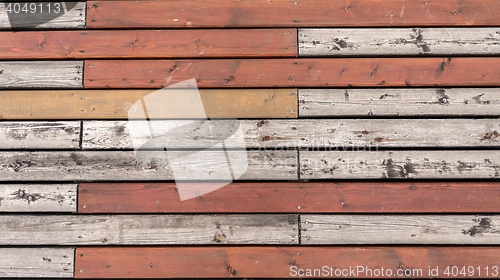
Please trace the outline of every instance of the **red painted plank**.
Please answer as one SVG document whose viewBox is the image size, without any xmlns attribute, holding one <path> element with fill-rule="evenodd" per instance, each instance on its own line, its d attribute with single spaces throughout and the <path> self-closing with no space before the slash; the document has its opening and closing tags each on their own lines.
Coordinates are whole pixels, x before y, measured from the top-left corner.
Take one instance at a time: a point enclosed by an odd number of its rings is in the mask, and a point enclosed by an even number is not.
<svg viewBox="0 0 500 280">
<path fill-rule="evenodd" d="M 425 182 L 411 183 L 389 183 L 377 182 L 349 183 L 280 183 L 271 182 L 267 183 L 233 183 L 203 196 L 181 202 L 174 183 L 80 183 L 78 197 L 79 213 L 257 213 L 261 212 L 272 213 L 435 213 L 439 212 L 456 213 L 498 213 L 500 209 L 500 182 L 482 183 L 429 183 Z"/>
<path fill-rule="evenodd" d="M 284 278 L 311 277 L 336 278 L 342 276 L 352 278 L 369 278 L 374 277 L 383 278 L 381 274 L 383 269 L 386 277 L 391 274 L 391 278 L 417 278 L 446 277 L 446 267 L 451 275 L 447 277 L 464 278 L 459 272 L 465 267 L 465 277 L 498 278 L 500 247 L 494 247 L 195 247 L 145 248 L 78 248 L 76 252 L 75 278 L 187 278 L 191 277 L 210 278 L 267 278 Z M 365 272 L 358 272 L 363 267 Z M 311 275 L 306 274 L 309 268 Z M 356 273 L 350 272 L 353 268 Z M 402 277 L 396 276 L 403 273 Z"/>
<path fill-rule="evenodd" d="M 221 0 L 189 0 L 147 1 L 88 1 L 87 28 L 135 28 L 139 27 L 156 28 L 223 27 L 295 27 L 376 26 L 493 26 L 500 25 L 499 9 L 500 2 L 492 0 L 436 0 L 416 1 L 394 0 L 359 0 L 355 1 L 341 0 L 337 1 L 327 0 Z"/>
<path fill-rule="evenodd" d="M 500 86 L 500 57 L 482 58 L 370 58 L 300 59 L 229 59 L 195 60 L 87 60 L 85 64 L 85 79 L 84 84 L 86 88 L 159 88 L 196 77 L 198 87 L 209 88 L 227 87 L 231 88 L 254 87 L 311 87 L 388 86 Z"/>
<path fill-rule="evenodd" d="M 266 57 L 270 56 L 279 57 L 287 56 L 295 57 L 297 53 L 297 29 L 248 29 L 242 30 L 226 29 L 224 30 L 129 30 L 99 31 L 93 30 L 75 31 L 9 32 L 0 32 L 0 59 L 64 59 L 73 58 L 77 59 L 98 58 L 162 58 L 223 57 Z"/>
</svg>

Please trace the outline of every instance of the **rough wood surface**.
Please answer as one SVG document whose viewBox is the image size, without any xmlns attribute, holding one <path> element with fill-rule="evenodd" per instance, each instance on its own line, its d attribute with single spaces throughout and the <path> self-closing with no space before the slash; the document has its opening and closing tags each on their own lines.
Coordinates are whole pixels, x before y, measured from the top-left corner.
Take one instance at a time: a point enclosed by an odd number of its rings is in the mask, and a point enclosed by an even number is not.
<svg viewBox="0 0 500 280">
<path fill-rule="evenodd" d="M 151 90 L 53 90 L 33 91 L 29 90 L 19 91 L 0 91 L 0 119 L 32 120 L 37 119 L 128 119 L 128 112 L 133 104 L 155 91 Z M 297 89 L 243 89 L 233 90 L 229 89 L 215 90 L 199 90 L 207 118 L 296 118 L 298 114 L 297 109 Z M 187 111 L 182 115 L 178 115 L 168 110 L 161 110 L 163 103 L 148 104 L 148 106 L 160 106 L 152 109 L 160 114 L 149 116 L 150 119 L 161 118 L 183 118 L 194 117 Z"/>
<path fill-rule="evenodd" d="M 469 216 L 417 215 L 301 215 L 301 244 L 307 245 L 316 244 L 337 244 L 341 245 L 350 244 L 440 244 L 461 245 L 468 244 L 472 245 L 487 244 L 493 245 L 498 243 L 500 236 L 500 230 L 497 226 L 500 216 Z"/>
<path fill-rule="evenodd" d="M 300 151 L 300 179 L 392 179 L 401 178 L 432 179 L 454 178 L 466 179 L 470 178 L 479 179 L 487 179 L 500 178 L 500 150 L 461 151 L 356 151 Z"/>
<path fill-rule="evenodd" d="M 109 248 L 78 248 L 76 252 L 75 278 L 82 278 L 236 278 L 295 278 L 306 277 L 341 278 L 335 275 L 335 269 L 344 270 L 349 278 L 367 278 L 366 268 L 372 269 L 372 278 L 377 268 L 380 278 L 381 268 L 391 271 L 394 277 L 400 268 L 402 276 L 408 268 L 407 275 L 412 278 L 437 278 L 429 272 L 429 268 L 434 269 L 438 267 L 438 276 L 444 278 L 446 267 L 451 271 L 453 266 L 461 267 L 480 267 L 480 271 L 473 271 L 471 276 L 495 278 L 492 274 L 493 267 L 498 267 L 499 248 L 494 246 L 472 247 L 358 247 L 317 247 L 313 246 L 295 247 L 227 247 L 223 248 L 205 247 L 183 247 L 167 248 L 163 247 Z M 349 275 L 350 266 L 356 270 L 358 266 L 365 268 L 365 272 Z M 327 266 L 328 275 L 320 275 L 323 266 Z M 487 276 L 485 266 L 490 270 Z M 334 274 L 329 274 L 331 266 Z M 303 269 L 300 276 L 298 269 Z M 311 274 L 307 275 L 307 268 Z"/>
<path fill-rule="evenodd" d="M 417 182 L 409 183 L 363 182 L 350 183 L 318 182 L 297 183 L 291 182 L 237 183 L 230 184 L 216 191 L 204 195 L 199 199 L 180 201 L 175 183 L 83 183 L 79 185 L 78 213 L 262 213 L 338 213 L 500 213 L 498 201 L 500 197 L 500 183 L 474 183 L 470 182 L 458 183 Z"/>
<path fill-rule="evenodd" d="M 299 56 L 351 56 L 362 55 L 366 56 L 389 55 L 417 55 L 421 54 L 438 55 L 498 55 L 500 51 L 500 28 L 402 28 L 358 29 L 350 28 L 346 29 L 299 29 Z"/>
<path fill-rule="evenodd" d="M 463 26 L 474 25 L 493 26 L 500 25 L 497 12 L 499 5 L 496 1 L 467 0 L 458 2 L 451 0 L 430 0 L 421 2 L 398 0 L 379 1 L 363 0 L 354 2 L 342 1 L 316 0 L 290 1 L 285 0 L 229 1 L 209 0 L 199 1 L 191 0 L 187 1 L 179 0 L 166 2 L 162 1 L 133 1 L 89 1 L 87 28 L 136 28 L 140 27 L 155 28 L 226 27 L 316 27 L 351 26 Z"/>
<path fill-rule="evenodd" d="M 50 277 L 55 278 L 73 278 L 74 272 L 74 249 L 70 248 L 0 248 L 0 277 L 13 278 L 32 278 L 41 277 L 46 278 Z"/>
<path fill-rule="evenodd" d="M 0 88 L 82 88 L 83 72 L 83 62 L 79 61 L 14 61 L 12 62 L 0 61 Z"/>
<path fill-rule="evenodd" d="M 173 216 L 163 215 L 154 215 L 74 216 L 39 216 L 25 215 L 20 221 L 19 216 L 9 215 L 2 215 L 0 219 L 0 245 L 167 245 L 202 244 L 298 244 L 298 215 L 177 215 Z"/>
<path fill-rule="evenodd" d="M 426 57 L 428 58 L 345 58 L 257 59 L 170 60 L 86 60 L 85 65 L 85 79 L 84 84 L 86 88 L 159 88 L 194 78 L 197 80 L 197 86 L 201 88 L 214 88 L 219 87 L 230 88 L 253 87 L 325 87 L 376 86 L 380 87 L 401 86 L 500 86 L 500 57 L 470 57 L 448 58 Z"/>
<path fill-rule="evenodd" d="M 0 186 L 0 212 L 76 212 L 77 204 L 77 184 L 56 184 L 52 185 L 40 184 L 16 184 L 8 185 L 4 184 Z"/>
<path fill-rule="evenodd" d="M 70 3 L 75 5 L 71 5 L 72 8 L 64 12 L 64 8 L 61 8 L 61 13 L 55 13 L 47 14 L 48 10 L 48 7 L 44 6 L 45 13 L 40 13 L 40 9 L 38 8 L 36 13 L 26 13 L 22 12 L 15 15 L 10 19 L 6 9 L 6 4 L 2 3 L 0 6 L 0 29 L 30 29 L 34 28 L 41 29 L 62 29 L 85 28 L 85 22 L 86 2 L 66 2 L 66 6 Z M 53 4 L 62 2 L 55 2 L 43 1 L 44 5 L 51 4 L 52 10 L 55 8 Z M 26 2 L 28 4 L 34 3 L 39 4 L 35 2 L 17 1 L 12 3 L 18 3 L 22 4 L 21 9 Z"/>
<path fill-rule="evenodd" d="M 90 151 L 86 152 L 76 151 L 74 152 L 0 152 L 0 177 L 2 181 L 93 181 L 98 180 L 105 181 L 154 180 L 152 181 L 174 180 L 170 165 L 162 161 L 163 151 L 156 151 L 155 156 L 147 160 L 141 156 L 137 157 L 133 151 Z M 238 179 L 245 180 L 297 180 L 297 151 L 247 151 L 248 165 L 247 171 Z M 215 160 L 211 162 L 190 162 L 174 163 L 187 168 L 196 168 L 197 172 L 193 172 L 194 175 L 202 174 L 204 170 L 208 173 L 214 170 L 212 180 L 225 179 L 225 177 L 217 178 L 223 165 Z M 220 157 L 221 152 L 211 151 L 204 154 L 205 159 Z M 192 180 L 199 179 L 193 176 Z"/>
<path fill-rule="evenodd" d="M 289 147 L 311 148 L 356 147 L 500 147 L 500 119 L 336 119 L 332 120 L 318 119 L 302 119 L 300 120 L 241 120 L 237 122 L 243 133 L 246 142 L 226 140 L 225 144 L 227 148 L 266 148 Z M 87 149 L 107 149 L 111 148 L 132 149 L 134 143 L 145 142 L 152 138 L 151 127 L 162 129 L 153 130 L 154 136 L 161 139 L 155 148 L 204 148 L 212 146 L 215 141 L 224 141 L 227 133 L 235 129 L 229 126 L 227 121 L 222 120 L 193 122 L 189 120 L 178 120 L 143 122 L 137 121 L 89 121 L 83 122 L 83 137 L 82 148 Z"/>
<path fill-rule="evenodd" d="M 326 116 L 337 117 L 347 116 L 351 117 L 360 116 L 368 117 L 373 116 L 500 116 L 500 91 L 495 88 L 433 88 L 383 89 L 299 89 L 299 117 L 305 117 Z"/>
<path fill-rule="evenodd" d="M 237 29 L 229 30 L 156 30 L 96 31 L 92 30 L 74 31 L 22 32 L 24 33 L 8 32 L 0 33 L 0 59 L 62 59 L 77 58 L 81 59 L 96 58 L 154 58 L 211 57 L 295 57 L 297 53 L 297 36 L 296 29 Z M 43 48 L 39 48 L 40 42 L 44 42 Z"/>
<path fill-rule="evenodd" d="M 74 121 L 70 122 L 0 122 L 0 149 L 74 149 L 80 147 L 80 122 Z"/>
</svg>

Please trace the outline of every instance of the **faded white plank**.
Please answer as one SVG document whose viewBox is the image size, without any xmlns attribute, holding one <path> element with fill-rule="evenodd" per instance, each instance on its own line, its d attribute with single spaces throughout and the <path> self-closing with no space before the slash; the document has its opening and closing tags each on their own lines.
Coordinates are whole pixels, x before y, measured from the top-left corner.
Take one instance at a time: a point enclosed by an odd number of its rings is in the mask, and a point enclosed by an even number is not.
<svg viewBox="0 0 500 280">
<path fill-rule="evenodd" d="M 414 88 L 392 89 L 376 88 L 378 89 L 299 89 L 299 117 L 330 116 L 338 117 L 369 116 L 471 116 L 475 115 L 488 116 L 500 116 L 500 90 L 496 88 L 437 88 L 433 89 L 427 88 Z"/>
<path fill-rule="evenodd" d="M 9 215 L 0 216 L 0 245 L 170 245 L 193 244 L 298 244 L 298 215 L 260 215 L 118 215 L 76 216 L 72 215 L 56 216 L 24 215 L 21 220 L 19 216 Z"/>
<path fill-rule="evenodd" d="M 470 178 L 481 179 L 500 178 L 500 150 L 458 151 L 367 151 L 338 151 L 300 151 L 300 179 L 373 179 L 396 178 L 441 179 L 465 179 Z"/>
<path fill-rule="evenodd" d="M 165 155 L 163 151 L 155 151 L 153 155 L 148 153 L 137 156 L 133 151 L 90 151 L 86 152 L 77 151 L 73 152 L 0 152 L 0 180 L 7 181 L 95 181 L 99 180 L 106 181 L 119 181 L 138 180 L 142 181 L 155 180 L 175 180 L 169 164 L 164 161 Z M 237 179 L 246 180 L 297 180 L 297 151 L 247 151 L 248 167 L 245 173 Z M 216 180 L 227 179 L 223 171 L 228 169 L 224 162 L 217 160 L 226 155 L 221 151 L 205 151 L 200 160 L 192 159 L 169 163 L 192 173 L 191 180 L 197 180 L 204 174 L 209 174 L 209 180 Z M 231 161 L 232 165 L 245 164 L 243 158 Z M 182 152 L 173 152 L 174 155 L 183 156 Z"/>
<path fill-rule="evenodd" d="M 335 56 L 358 55 L 416 55 L 421 54 L 444 55 L 469 55 L 473 54 L 490 55 L 500 54 L 500 28 L 369 28 L 345 28 L 340 29 L 299 29 L 299 56 Z"/>
<path fill-rule="evenodd" d="M 82 145 L 84 149 L 133 149 L 135 144 L 139 143 L 151 148 L 208 148 L 223 140 L 227 148 L 325 147 L 357 147 L 361 146 L 394 147 L 484 147 L 500 146 L 500 119 L 327 119 L 301 119 L 299 120 L 240 120 L 240 126 L 244 140 L 238 141 L 232 137 L 226 138 L 225 132 L 230 131 L 224 127 L 224 121 L 215 120 L 204 122 L 200 122 L 185 129 L 177 129 L 189 121 L 179 120 L 151 121 L 151 127 L 160 127 L 165 130 L 165 134 L 155 134 L 155 143 L 151 145 L 151 132 L 146 122 L 130 121 L 85 121 L 83 125 L 83 141 Z M 130 123 L 144 123 L 144 126 L 132 125 Z M 219 133 L 216 128 L 222 128 Z"/>
<path fill-rule="evenodd" d="M 0 64 L 0 88 L 83 88 L 83 61 L 9 61 L 11 62 L 2 61 Z"/>
<path fill-rule="evenodd" d="M 0 212 L 76 212 L 77 184 L 56 184 L 52 185 L 38 184 L 2 184 L 0 187 Z"/>
<path fill-rule="evenodd" d="M 0 122 L 0 149 L 72 149 L 79 148 L 80 134 L 80 122 L 76 121 L 72 121 L 68 122 Z"/>
<path fill-rule="evenodd" d="M 318 244 L 446 244 L 495 245 L 500 242 L 500 216 L 444 215 L 301 215 L 301 244 L 307 245 Z"/>
<path fill-rule="evenodd" d="M 14 2 L 22 5 L 21 9 L 24 5 L 24 3 L 28 3 L 28 8 L 31 3 L 35 3 L 37 10 L 33 9 L 36 13 L 31 13 L 30 9 L 28 13 L 22 12 L 16 14 L 10 13 L 10 19 L 7 10 L 8 3 L 0 3 L 0 29 L 16 29 L 21 28 L 25 29 L 40 28 L 68 29 L 71 28 L 85 28 L 85 24 L 86 2 L 66 2 L 66 12 L 63 6 L 58 6 L 54 3 L 63 3 L 61 2 L 45 2 Z M 46 5 L 50 5 L 51 11 L 53 13 L 49 13 L 49 6 Z M 40 8 L 40 3 L 44 4 Z M 58 14 L 54 12 L 59 11 Z"/>
<path fill-rule="evenodd" d="M 74 272 L 74 248 L 0 248 L 0 277 L 24 278 L 73 278 Z"/>
</svg>

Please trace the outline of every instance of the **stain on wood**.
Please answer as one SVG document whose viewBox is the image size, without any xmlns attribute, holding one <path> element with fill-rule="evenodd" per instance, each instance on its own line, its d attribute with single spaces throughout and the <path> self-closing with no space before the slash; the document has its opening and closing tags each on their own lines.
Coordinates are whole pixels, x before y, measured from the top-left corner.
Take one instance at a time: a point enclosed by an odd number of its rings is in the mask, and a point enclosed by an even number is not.
<svg viewBox="0 0 500 280">
<path fill-rule="evenodd" d="M 76 212 L 77 198 L 77 184 L 4 184 L 0 186 L 0 212 Z"/>
<path fill-rule="evenodd" d="M 37 4 L 37 10 L 28 8 L 29 12 L 27 14 L 23 11 L 17 14 L 9 14 L 7 10 L 8 8 L 7 4 L 0 5 L 0 30 L 5 29 L 68 29 L 85 28 L 86 8 L 86 2 L 65 2 L 66 5 L 71 4 L 72 8 L 65 11 L 63 7 L 54 5 L 57 3 L 62 4 L 62 2 L 54 2 L 44 1 L 43 9 L 41 13 L 39 3 L 33 2 L 20 1 L 11 3 L 20 3 L 19 11 L 23 8 L 26 2 L 29 6 L 32 2 Z M 50 8 L 53 10 L 52 14 L 48 13 Z M 9 7 L 14 11 L 17 9 L 14 7 Z M 32 9 L 36 11 L 36 13 L 31 13 Z M 60 13 L 54 13 L 59 9 Z M 47 6 L 50 2 L 50 7 Z M 42 12 L 45 11 L 45 16 Z"/>
<path fill-rule="evenodd" d="M 71 122 L 0 122 L 0 149 L 78 149 L 80 146 L 80 122 L 75 121 Z"/>
<path fill-rule="evenodd" d="M 75 249 L 71 248 L 0 248 L 0 276 L 11 278 L 34 278 L 38 277 L 45 278 L 72 278 L 74 275 L 74 255 Z"/>
<path fill-rule="evenodd" d="M 79 61 L 0 61 L 0 88 L 82 88 L 83 74 L 83 62 Z"/>
</svg>

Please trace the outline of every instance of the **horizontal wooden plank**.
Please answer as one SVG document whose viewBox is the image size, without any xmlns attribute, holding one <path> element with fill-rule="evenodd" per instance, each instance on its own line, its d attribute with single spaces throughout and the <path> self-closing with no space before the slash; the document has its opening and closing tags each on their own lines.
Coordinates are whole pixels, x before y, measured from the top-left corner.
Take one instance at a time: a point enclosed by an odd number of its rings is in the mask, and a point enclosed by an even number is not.
<svg viewBox="0 0 500 280">
<path fill-rule="evenodd" d="M 65 2 L 43 1 L 35 1 L 31 2 L 21 1 L 16 2 L 10 2 L 13 4 L 9 7 L 7 2 L 0 6 L 0 29 L 64 29 L 85 28 L 85 24 L 86 2 Z M 22 11 L 26 3 L 28 12 Z M 33 2 L 36 6 L 32 6 Z M 15 5 L 17 2 L 19 6 Z"/>
<path fill-rule="evenodd" d="M 448 244 L 457 245 L 472 244 L 476 245 L 481 244 L 497 244 L 500 237 L 500 231 L 496 225 L 499 221 L 499 216 L 483 216 L 432 215 L 301 215 L 301 244 L 307 245 L 316 244 L 417 244 Z"/>
<path fill-rule="evenodd" d="M 342 183 L 334 182 L 311 182 L 305 183 L 285 182 L 245 183 L 239 182 L 230 184 L 216 191 L 204 195 L 199 199 L 180 201 L 175 183 L 83 183 L 79 185 L 78 204 L 78 213 L 247 213 L 337 213 L 435 213 L 439 212 L 454 213 L 500 213 L 498 202 L 500 196 L 500 183 L 474 183 L 470 182 L 452 183 L 423 182 L 401 183 L 369 182 Z"/>
<path fill-rule="evenodd" d="M 45 149 L 49 148 L 54 149 L 74 149 L 80 147 L 80 122 L 74 121 L 69 121 L 65 122 L 0 122 L 0 149 Z"/>
<path fill-rule="evenodd" d="M 495 88 L 421 88 L 388 89 L 376 88 L 378 89 L 299 89 L 299 116 L 303 117 L 326 116 L 338 117 L 347 116 L 460 116 L 500 116 L 500 91 Z"/>
<path fill-rule="evenodd" d="M 8 185 L 4 184 L 0 186 L 0 212 L 76 212 L 77 187 L 77 184 L 56 184 L 52 185 L 38 184 L 16 184 Z"/>
<path fill-rule="evenodd" d="M 112 149 L 120 148 L 131 149 L 139 143 L 146 143 L 151 140 L 157 141 L 149 148 L 208 148 L 218 141 L 224 141 L 227 148 L 252 148 L 305 147 L 324 148 L 341 147 L 345 149 L 351 147 L 370 147 L 374 150 L 378 147 L 499 147 L 500 143 L 498 139 L 500 128 L 500 119 L 350 119 L 318 120 L 303 119 L 299 120 L 242 120 L 238 121 L 216 120 L 207 121 L 177 120 L 142 122 L 137 120 L 127 121 L 89 121 L 83 122 L 83 140 L 82 145 L 84 149 Z M 226 136 L 234 134 L 236 129 L 241 129 L 246 141 L 236 141 Z"/>
<path fill-rule="evenodd" d="M 445 273 L 447 266 L 450 278 L 454 265 L 459 269 L 473 267 L 469 277 L 495 278 L 497 274 L 491 271 L 498 269 L 498 256 L 500 248 L 495 247 L 368 247 L 296 247 L 226 247 L 222 248 L 212 247 L 140 248 L 78 248 L 76 252 L 75 278 L 186 278 L 190 277 L 207 278 L 286 278 L 307 277 L 338 278 L 342 277 L 357 278 L 380 277 L 383 268 L 385 278 L 390 271 L 392 277 L 397 278 L 409 277 L 416 278 L 425 278 L 448 277 Z M 326 266 L 326 273 L 322 274 L 322 266 Z M 349 272 L 353 268 L 355 272 Z"/>
<path fill-rule="evenodd" d="M 366 55 L 417 55 L 421 54 L 436 55 L 496 55 L 500 53 L 500 29 L 496 28 L 401 28 L 357 29 L 349 28 L 345 29 L 299 29 L 299 56 L 347 56 Z"/>
<path fill-rule="evenodd" d="M 13 215 L 1 215 L 0 220 L 0 245 L 171 245 L 194 244 L 298 244 L 298 215 L 177 215 L 173 216 L 161 215 L 78 216 L 70 215 L 59 216 L 36 215 L 24 215 L 22 219 Z"/>
<path fill-rule="evenodd" d="M 446 178 L 467 179 L 487 179 L 500 178 L 500 151 L 496 150 L 464 151 L 436 151 L 429 151 L 304 151 L 300 151 L 300 179 L 307 179 L 388 179 L 404 178 L 427 179 L 442 179 Z"/>
<path fill-rule="evenodd" d="M 226 179 L 224 171 L 227 167 L 226 163 L 217 161 L 226 153 L 219 151 L 208 151 L 199 155 L 198 160 L 188 158 L 179 162 L 173 162 L 169 164 L 163 160 L 166 155 L 161 151 L 156 151 L 152 154 L 146 153 L 137 155 L 132 151 L 89 151 L 83 152 L 79 151 L 71 152 L 0 152 L 0 180 L 5 181 L 91 181 L 99 180 L 106 181 L 152 180 L 156 181 L 175 180 L 170 166 L 178 168 L 186 168 L 182 172 L 189 172 L 194 169 L 192 180 L 201 180 L 202 176 L 208 174 L 212 180 Z M 248 165 L 246 172 L 238 179 L 245 180 L 297 180 L 297 151 L 247 151 Z M 231 163 L 238 165 L 239 163 L 244 164 L 243 159 L 237 158 Z M 184 156 L 185 152 L 172 152 L 173 156 Z"/>
<path fill-rule="evenodd" d="M 500 57 L 427 58 L 336 58 L 266 59 L 229 59 L 195 60 L 89 60 L 85 61 L 85 79 L 84 84 L 86 88 L 158 88 L 195 78 L 199 88 L 227 87 L 231 88 L 250 87 L 322 87 L 379 86 L 383 87 L 400 86 L 500 86 Z"/>
<path fill-rule="evenodd" d="M 70 248 L 0 248 L 0 255 L 2 256 L 0 259 L 0 277 L 23 278 L 37 278 L 41 277 L 45 278 L 49 277 L 58 278 L 73 278 L 74 272 L 74 249 Z"/>
<path fill-rule="evenodd" d="M 79 88 L 83 87 L 82 83 L 83 77 L 83 62 L 79 61 L 14 61 L 12 62 L 0 61 L 0 88 Z"/>
<path fill-rule="evenodd" d="M 458 3 L 451 0 L 417 2 L 400 0 L 378 1 L 362 0 L 354 3 L 324 0 L 311 0 L 295 1 L 277 0 L 269 1 L 263 0 L 242 2 L 237 0 L 226 1 L 208 0 L 201 2 L 193 0 L 187 1 L 178 0 L 165 2 L 161 1 L 133 1 L 88 1 L 88 19 L 87 28 L 135 28 L 140 27 L 155 28 L 226 27 L 278 27 L 353 26 L 429 26 L 452 25 L 462 26 L 475 25 L 487 25 L 494 26 L 500 24 L 496 11 L 500 8 L 496 1 L 465 0 Z"/>
<path fill-rule="evenodd" d="M 155 58 L 210 57 L 264 57 L 268 56 L 279 57 L 297 57 L 297 29 L 228 29 L 224 30 L 126 30 L 100 31 L 92 30 L 80 31 L 16 32 L 0 32 L 0 59 L 64 59 L 73 58 L 77 59 L 100 58 Z M 42 41 L 43 47 L 39 48 Z"/>
<path fill-rule="evenodd" d="M 32 120 L 37 119 L 129 119 L 128 113 L 132 105 L 155 91 L 151 89 L 147 90 L 44 90 L 40 91 L 18 90 L 0 91 L 0 119 Z M 199 91 L 204 107 L 205 113 L 208 118 L 296 118 L 298 114 L 297 109 L 297 89 L 243 89 L 233 90 L 229 89 L 211 90 L 205 89 Z M 160 110 L 164 103 L 149 103 L 148 107 L 158 113 L 149 115 L 149 119 L 162 118 L 185 118 L 194 117 L 189 110 L 185 111 L 180 115 L 170 110 Z"/>
</svg>

